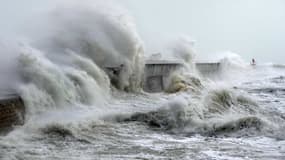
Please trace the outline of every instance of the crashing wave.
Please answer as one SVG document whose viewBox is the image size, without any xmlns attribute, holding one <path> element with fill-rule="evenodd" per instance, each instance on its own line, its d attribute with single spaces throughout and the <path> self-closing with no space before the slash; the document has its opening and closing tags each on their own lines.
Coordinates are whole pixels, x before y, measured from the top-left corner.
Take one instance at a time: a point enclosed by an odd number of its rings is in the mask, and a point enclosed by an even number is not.
<svg viewBox="0 0 285 160">
<path fill-rule="evenodd" d="M 68 137 L 74 137 L 74 135 L 71 130 L 70 130 L 66 127 L 62 125 L 58 124 L 51 124 L 49 125 L 44 128 L 43 128 L 40 130 L 43 134 L 53 136 L 65 138 Z"/>
<path fill-rule="evenodd" d="M 78 103 L 87 104 L 99 104 L 108 95 L 108 79 L 105 73 L 98 68 L 95 64 L 86 63 L 87 68 L 84 68 L 80 63 L 84 62 L 84 58 L 76 59 L 78 63 L 73 66 L 67 66 L 53 62 L 45 56 L 44 52 L 31 48 L 25 48 L 19 58 L 19 69 L 24 81 L 24 83 L 20 89 L 21 95 L 28 107 L 30 113 L 35 113 L 47 110 L 54 107 L 60 107 Z"/>
<path fill-rule="evenodd" d="M 190 74 L 187 74 L 179 72 L 176 72 L 172 74 L 168 77 L 168 83 L 167 83 L 165 92 L 170 93 L 174 93 L 182 91 L 189 91 L 189 90 L 193 92 L 197 92 L 201 91 L 203 87 L 202 83 L 200 79 Z"/>
<path fill-rule="evenodd" d="M 265 126 L 265 122 L 259 118 L 258 114 L 256 111 L 257 104 L 251 100 L 240 95 L 236 95 L 230 91 L 224 90 L 214 90 L 209 93 L 207 97 L 202 101 L 196 103 L 198 104 L 184 102 L 180 100 L 169 103 L 165 106 L 157 110 L 146 113 L 136 113 L 132 115 L 126 116 L 118 116 L 116 120 L 119 122 L 133 122 L 135 121 L 145 123 L 153 129 L 157 129 L 172 133 L 191 135 L 191 134 L 214 135 L 223 135 L 236 132 L 241 130 L 248 129 L 254 129 L 257 133 Z M 204 103 L 200 106 L 199 103 Z"/>
<path fill-rule="evenodd" d="M 144 64 L 144 48 L 133 21 L 124 10 L 109 3 L 105 4 L 96 2 L 90 3 L 68 3 L 51 10 L 48 16 L 44 18 L 48 23 L 44 22 L 42 27 L 37 27 L 32 31 L 38 34 L 28 36 L 29 43 L 24 43 L 24 47 L 14 49 L 12 54 L 18 56 L 17 72 L 20 76 L 20 87 L 14 86 L 24 101 L 27 108 L 27 113 L 31 115 L 36 115 L 54 109 L 63 108 L 67 108 L 71 106 L 83 106 L 94 107 L 105 106 L 110 96 L 110 89 L 113 81 L 107 73 L 108 68 L 115 68 L 119 66 L 123 66 L 116 78 L 117 82 L 114 83 L 119 90 L 136 91 L 140 91 Z"/>
<path fill-rule="evenodd" d="M 225 69 L 242 69 L 247 68 L 248 64 L 245 62 L 244 61 L 241 57 L 241 56 L 235 53 L 231 52 L 227 52 L 222 55 L 224 55 L 223 58 L 220 59 L 221 66 Z"/>
<path fill-rule="evenodd" d="M 59 7 L 54 11 L 53 11 L 49 20 L 52 25 L 51 29 L 47 30 L 49 35 L 35 43 L 43 49 L 48 49 L 49 51 L 57 54 L 56 57 L 60 54 L 66 55 L 66 51 L 67 49 L 91 60 L 102 69 L 111 68 L 116 68 L 120 66 L 125 66 L 120 72 L 118 76 L 118 83 L 117 87 L 122 90 L 136 91 L 140 88 L 144 64 L 143 53 L 144 55 L 144 49 L 143 44 L 136 30 L 135 25 L 129 16 L 118 8 L 111 6 L 102 5 L 94 3 L 96 4 L 79 4 L 67 7 Z"/>
</svg>

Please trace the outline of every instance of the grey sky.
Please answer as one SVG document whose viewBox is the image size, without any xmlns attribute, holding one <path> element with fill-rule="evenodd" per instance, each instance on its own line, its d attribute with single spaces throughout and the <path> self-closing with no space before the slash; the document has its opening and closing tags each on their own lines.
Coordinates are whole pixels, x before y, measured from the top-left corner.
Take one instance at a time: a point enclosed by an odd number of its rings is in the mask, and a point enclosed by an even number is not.
<svg viewBox="0 0 285 160">
<path fill-rule="evenodd" d="M 215 57 L 214 54 L 221 51 L 232 51 L 241 55 L 245 60 L 249 60 L 254 56 L 258 61 L 267 62 L 285 63 L 285 46 L 284 42 L 285 36 L 285 0 L 117 0 L 116 2 L 126 7 L 134 17 L 139 31 L 145 42 L 148 52 L 158 52 L 157 46 L 163 41 L 171 37 L 185 35 L 189 36 L 197 41 L 196 46 L 198 53 L 198 59 L 204 59 L 207 57 Z M 1 0 L 0 13 L 1 36 L 14 30 L 20 25 L 29 23 L 26 18 L 54 4 L 53 2 L 58 0 L 27 0 L 23 1 L 15 0 Z"/>
<path fill-rule="evenodd" d="M 186 34 L 197 41 L 198 59 L 204 59 L 207 57 L 215 57 L 214 54 L 220 51 L 232 51 L 241 55 L 244 59 L 249 61 L 252 57 L 256 57 L 257 61 L 268 62 L 285 63 L 285 1 L 283 0 L 140 0 L 123 0 L 124 4 L 128 8 L 135 18 L 142 36 L 143 36 L 147 47 L 159 43 L 160 39 L 168 36 L 172 37 L 176 35 L 181 35 Z M 150 52 L 156 52 L 151 47 Z"/>
</svg>

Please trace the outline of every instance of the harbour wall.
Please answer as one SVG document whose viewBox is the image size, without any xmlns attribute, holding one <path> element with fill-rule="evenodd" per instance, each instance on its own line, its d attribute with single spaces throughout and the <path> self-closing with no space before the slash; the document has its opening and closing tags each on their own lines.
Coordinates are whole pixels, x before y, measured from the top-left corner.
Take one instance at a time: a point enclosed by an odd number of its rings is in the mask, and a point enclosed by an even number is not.
<svg viewBox="0 0 285 160">
<path fill-rule="evenodd" d="M 157 92 L 161 92 L 165 90 L 166 84 L 166 80 L 170 74 L 183 67 L 183 63 L 180 61 L 166 61 L 161 60 L 157 61 L 147 61 L 145 65 L 145 69 L 143 83 L 143 87 L 144 91 L 152 93 Z M 12 130 L 15 126 L 24 124 L 25 116 L 25 107 L 21 97 L 15 94 L 10 94 L 4 93 L 4 94 L 0 92 L 0 134 L 4 134 Z M 197 70 L 203 75 L 210 75 L 215 73 L 219 71 L 220 65 L 219 63 L 197 63 L 196 66 Z M 114 72 L 120 72 L 118 67 L 114 67 L 106 69 Z"/>
<path fill-rule="evenodd" d="M 183 67 L 183 62 L 179 61 L 170 61 L 160 60 L 158 61 L 147 61 L 145 65 L 145 71 L 143 87 L 144 91 L 149 92 L 160 92 L 164 91 L 166 84 L 166 80 L 170 74 L 182 67 Z M 196 68 L 201 75 L 205 76 L 209 76 L 214 75 L 218 73 L 220 69 L 220 63 L 196 63 Z"/>
<path fill-rule="evenodd" d="M 8 94 L 3 95 L 0 95 L 0 135 L 6 134 L 7 133 L 12 130 L 15 126 L 24 124 L 25 114 L 25 108 L 24 104 L 22 100 L 18 95 L 12 94 Z"/>
</svg>

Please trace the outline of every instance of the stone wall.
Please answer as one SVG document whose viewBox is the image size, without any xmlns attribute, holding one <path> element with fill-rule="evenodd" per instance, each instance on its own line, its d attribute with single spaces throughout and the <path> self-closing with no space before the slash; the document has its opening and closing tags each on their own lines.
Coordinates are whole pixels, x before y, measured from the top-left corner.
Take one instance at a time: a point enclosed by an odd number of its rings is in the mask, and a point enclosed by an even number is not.
<svg viewBox="0 0 285 160">
<path fill-rule="evenodd" d="M 24 104 L 22 100 L 19 96 L 14 95 L 10 96 L 12 95 L 0 98 L 0 134 L 4 134 L 11 130 L 14 126 L 18 125 L 22 125 L 24 124 L 25 114 L 25 109 Z"/>
</svg>

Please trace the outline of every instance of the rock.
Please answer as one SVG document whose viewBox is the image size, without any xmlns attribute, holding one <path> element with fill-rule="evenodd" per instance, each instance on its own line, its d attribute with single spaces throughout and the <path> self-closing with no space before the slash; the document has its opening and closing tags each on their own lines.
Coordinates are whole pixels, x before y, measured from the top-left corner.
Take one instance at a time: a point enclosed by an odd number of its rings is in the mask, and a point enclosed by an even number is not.
<svg viewBox="0 0 285 160">
<path fill-rule="evenodd" d="M 15 126 L 24 124 L 25 114 L 25 109 L 24 104 L 22 100 L 19 96 L 15 95 L 9 95 L 7 96 L 2 96 L 0 99 L 0 134 L 5 134 L 12 130 L 14 127 Z"/>
</svg>

